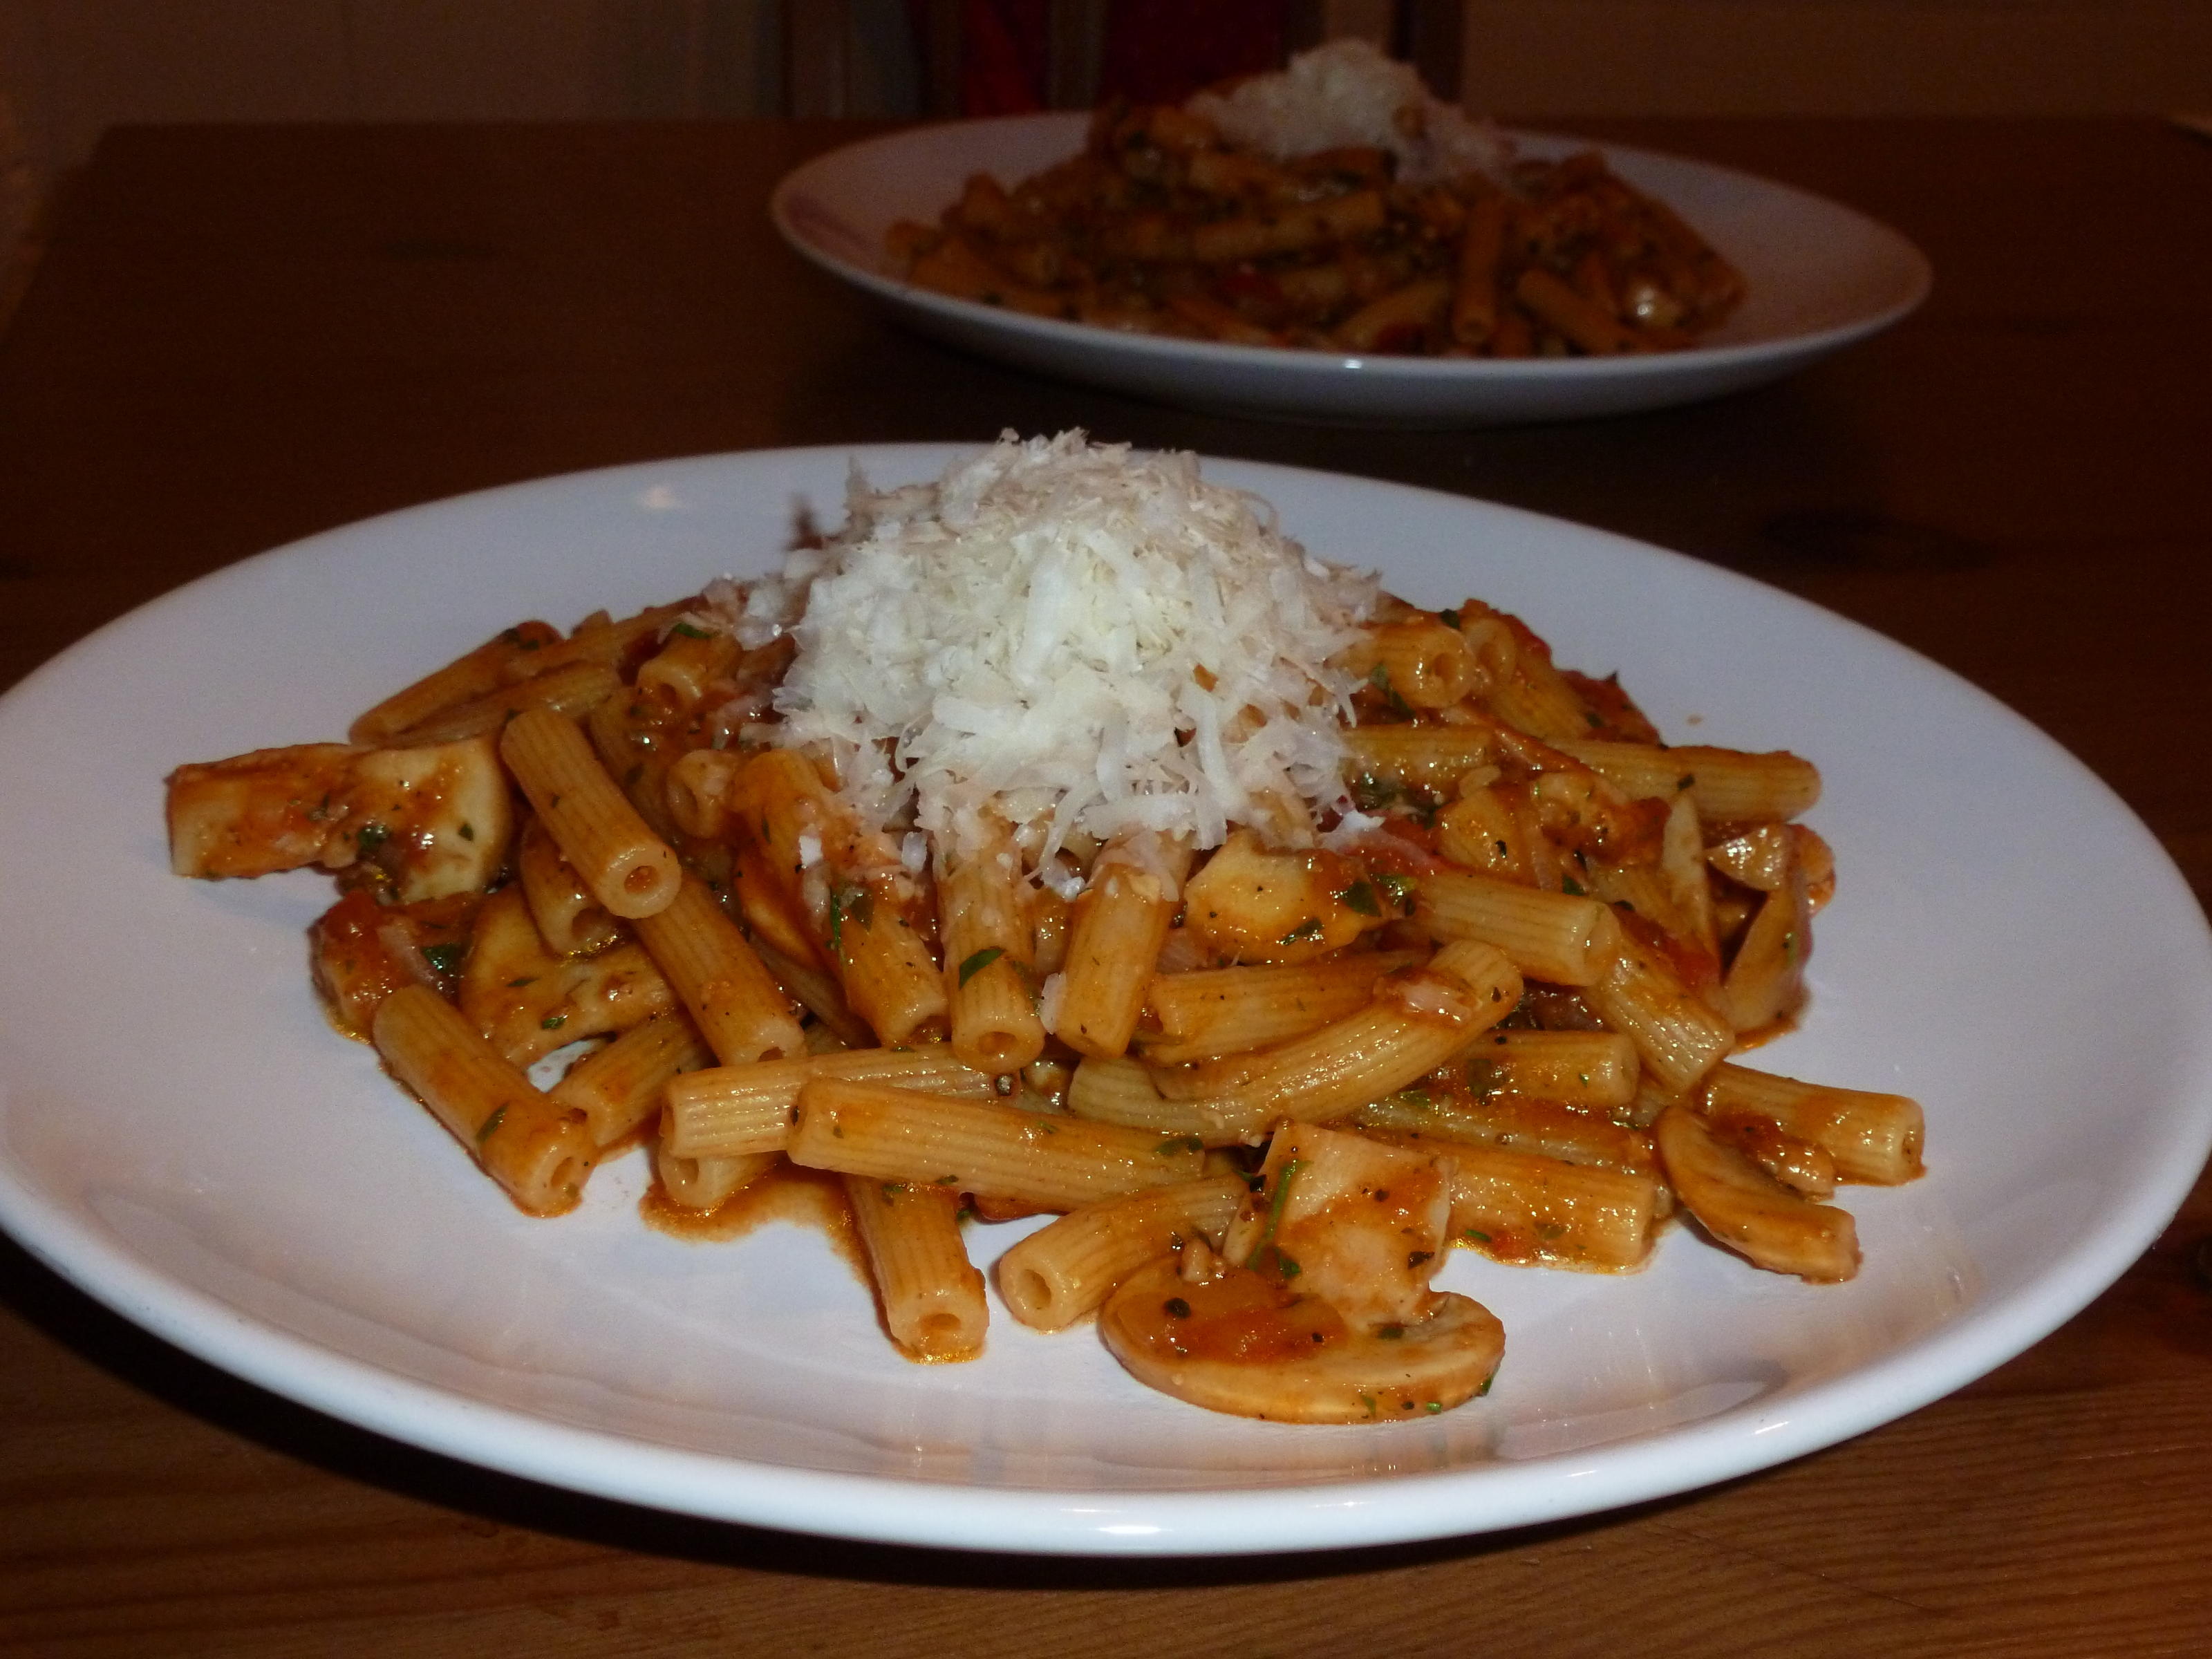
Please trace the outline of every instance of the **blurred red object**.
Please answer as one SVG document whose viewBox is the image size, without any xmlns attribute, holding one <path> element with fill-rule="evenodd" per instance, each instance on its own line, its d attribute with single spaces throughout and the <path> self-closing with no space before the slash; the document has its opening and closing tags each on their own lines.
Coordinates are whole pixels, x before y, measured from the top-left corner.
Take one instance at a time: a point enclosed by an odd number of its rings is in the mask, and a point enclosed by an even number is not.
<svg viewBox="0 0 2212 1659">
<path fill-rule="evenodd" d="M 1120 0 L 1109 9 L 1103 58 L 1100 98 L 1122 97 L 1136 104 L 1179 103 L 1200 88 L 1217 81 L 1279 69 L 1287 58 L 1290 0 L 1212 0 L 1195 5 L 1186 0 Z"/>
<path fill-rule="evenodd" d="M 1097 99 L 1123 98 L 1136 103 L 1179 102 L 1202 87 L 1219 80 L 1279 68 L 1287 54 L 1291 0 L 1113 0 L 1106 10 L 1099 59 Z M 1048 107 L 1053 47 L 1050 0 L 963 0 L 959 15 L 959 107 L 969 118 L 1020 113 Z"/>
</svg>

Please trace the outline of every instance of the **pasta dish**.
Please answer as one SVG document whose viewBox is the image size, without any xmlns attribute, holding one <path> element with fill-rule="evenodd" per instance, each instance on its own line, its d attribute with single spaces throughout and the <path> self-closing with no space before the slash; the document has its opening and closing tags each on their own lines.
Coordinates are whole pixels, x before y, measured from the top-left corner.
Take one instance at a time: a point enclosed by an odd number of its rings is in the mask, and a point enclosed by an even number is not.
<svg viewBox="0 0 2212 1659">
<path fill-rule="evenodd" d="M 1071 434 L 1000 442 L 928 483 L 851 490 L 844 526 L 794 546 L 772 574 L 562 630 L 523 620 L 359 715 L 344 738 L 180 766 L 167 781 L 173 866 L 198 878 L 326 868 L 340 895 L 310 931 L 311 971 L 335 1025 L 365 1042 L 516 1205 L 538 1216 L 574 1209 L 595 1167 L 642 1144 L 659 1201 L 707 1214 L 797 1168 L 837 1182 L 894 1342 L 917 1360 L 970 1359 L 984 1348 L 992 1300 L 969 1246 L 988 1223 L 1049 1215 L 993 1264 L 1004 1312 L 1044 1331 L 1088 1320 L 1139 1381 L 1205 1407 L 1279 1421 L 1355 1424 L 1446 1412 L 1489 1390 L 1506 1338 L 1486 1308 L 1433 1282 L 1454 1247 L 1528 1268 L 1633 1271 L 1674 1218 L 1757 1267 L 1817 1283 L 1850 1278 L 1859 1249 L 1838 1184 L 1911 1181 L 1921 1170 L 1922 1114 L 1911 1099 L 1800 1081 L 1740 1064 L 1740 1052 L 1796 1016 L 1834 860 L 1801 817 L 1818 799 L 1818 773 L 1798 756 L 1667 744 L 1619 684 L 1562 669 L 1524 622 L 1474 599 L 1425 611 L 1289 540 L 1255 498 L 1208 483 L 1189 455 L 1140 455 Z"/>
<path fill-rule="evenodd" d="M 1464 357 L 1612 356 L 1684 349 L 1728 317 L 1744 295 L 1741 274 L 1673 210 L 1617 178 L 1595 150 L 1554 161 L 1516 159 L 1504 138 L 1427 94 L 1414 72 L 1358 41 L 1340 41 L 1296 59 L 1288 70 L 1176 105 L 1100 109 L 1081 154 L 1030 179 L 1009 184 L 978 173 L 935 225 L 895 225 L 887 248 L 892 269 L 921 289 L 1042 317 L 1238 344 Z"/>
</svg>

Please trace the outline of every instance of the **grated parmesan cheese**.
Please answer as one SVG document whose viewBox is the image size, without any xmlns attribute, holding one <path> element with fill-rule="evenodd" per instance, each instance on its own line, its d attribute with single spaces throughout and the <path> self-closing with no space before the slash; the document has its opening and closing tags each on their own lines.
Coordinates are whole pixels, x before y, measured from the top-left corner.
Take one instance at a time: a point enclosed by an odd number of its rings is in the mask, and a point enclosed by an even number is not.
<svg viewBox="0 0 2212 1659">
<path fill-rule="evenodd" d="M 1396 156 L 1401 180 L 1426 185 L 1474 173 L 1502 179 L 1512 155 L 1510 143 L 1493 126 L 1470 119 L 1459 107 L 1430 94 L 1416 70 L 1362 40 L 1346 37 L 1296 57 L 1284 70 L 1240 80 L 1224 92 L 1200 92 L 1186 107 L 1206 119 L 1231 143 L 1284 161 L 1335 148 L 1373 145 Z"/>
<path fill-rule="evenodd" d="M 988 806 L 1013 824 L 1040 862 L 1075 834 L 1103 840 L 1140 829 L 1181 836 L 1199 850 L 1221 844 L 1231 822 L 1255 817 L 1256 798 L 1296 798 L 1311 812 L 1345 809 L 1342 727 L 1355 682 L 1328 660 L 1353 642 L 1378 596 L 1374 579 L 1314 559 L 1276 529 L 1262 502 L 1204 480 L 1190 454 L 1139 454 L 1069 432 L 1051 439 L 1006 436 L 991 450 L 951 467 L 937 483 L 874 492 L 855 476 L 846 528 L 823 547 L 793 551 L 780 574 L 717 598 L 726 621 L 750 647 L 790 630 L 797 652 L 775 698 L 775 743 L 827 748 L 849 802 L 872 822 L 913 824 L 954 845 L 971 844 L 977 815 Z"/>
</svg>

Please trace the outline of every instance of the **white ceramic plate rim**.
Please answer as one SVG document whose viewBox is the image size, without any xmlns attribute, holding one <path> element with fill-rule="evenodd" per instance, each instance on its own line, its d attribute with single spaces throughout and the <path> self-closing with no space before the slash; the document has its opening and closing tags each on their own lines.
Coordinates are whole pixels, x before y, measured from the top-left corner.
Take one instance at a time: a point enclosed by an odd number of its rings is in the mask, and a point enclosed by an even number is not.
<svg viewBox="0 0 2212 1659">
<path fill-rule="evenodd" d="M 1234 368 L 1249 375 L 1304 379 L 1318 374 L 1432 387 L 1678 380 L 1713 370 L 1743 370 L 1786 356 L 1792 364 L 1825 355 L 1891 326 L 1920 306 L 1932 286 L 1932 271 L 1923 255 L 1898 234 L 1838 203 L 1739 170 L 1626 145 L 1599 145 L 1616 164 L 1655 163 L 1688 168 L 1759 196 L 1814 203 L 1882 234 L 1909 274 L 1896 299 L 1826 328 L 1780 331 L 1739 341 L 1644 356 L 1518 360 L 1428 358 L 1334 353 L 1321 349 L 1243 345 L 1131 333 L 1009 311 L 927 290 L 842 253 L 813 231 L 798 206 L 831 168 L 866 155 L 893 158 L 941 131 L 925 127 L 859 142 L 804 163 L 780 181 L 770 198 L 770 217 L 789 246 L 830 273 L 885 301 L 980 331 L 1203 373 L 1210 368 Z M 1079 113 L 994 118 L 955 125 L 976 131 L 1001 130 L 1012 137 L 1048 125 L 1078 131 L 1088 118 Z M 1514 130 L 1508 135 L 1533 155 L 1557 155 L 1591 147 L 1595 142 L 1542 131 Z M 960 181 L 946 180 L 945 202 L 950 203 Z"/>
<path fill-rule="evenodd" d="M 705 1455 L 551 1420 L 421 1382 L 266 1323 L 118 1244 L 90 1218 L 57 1202 L 0 1142 L 0 1221 L 43 1261 L 125 1316 L 216 1364 L 345 1420 L 489 1467 L 616 1498 L 725 1519 L 882 1541 L 1064 1553 L 1225 1553 L 1355 1546 L 1493 1529 L 1600 1510 L 1759 1469 L 1846 1437 L 1942 1395 L 2029 1346 L 2086 1304 L 2141 1254 L 2186 1193 L 2212 1134 L 2212 1037 L 2177 1032 L 2176 1087 L 2155 1103 L 2157 1133 L 2133 1164 L 2127 1196 L 2098 1213 L 2049 1270 L 1840 1375 L 1774 1392 L 1698 1421 L 1588 1450 L 1375 1480 L 1164 1490 L 1001 1487 L 840 1473 Z M 1309 489 L 1353 493 L 1368 506 L 1443 513 L 1493 534 L 1571 535 L 1604 557 L 1624 559 L 1850 642 L 1862 667 L 1947 688 L 1952 712 L 2006 723 L 2053 783 L 2086 806 L 2115 837 L 2105 856 L 2152 887 L 2173 919 L 2159 947 L 2179 974 L 2177 1001 L 2212 998 L 2212 945 L 2185 885 L 2141 824 L 2078 763 L 1971 686 L 1882 637 L 1750 582 L 1659 550 L 1510 510 L 1384 484 L 1249 464 L 1208 463 L 1212 474 L 1285 499 Z M 224 570 L 116 622 L 55 659 L 0 702 L 0 771 L 55 710 L 188 609 L 311 568 L 431 533 L 453 511 L 543 510 L 572 495 L 635 496 L 738 467 L 774 476 L 860 458 L 878 480 L 927 477 L 957 446 L 881 446 L 717 458 L 615 469 L 459 498 L 338 530 Z M 0 921 L 18 904 L 0 890 Z M 0 1073 L 0 1128 L 9 1079 Z"/>
</svg>

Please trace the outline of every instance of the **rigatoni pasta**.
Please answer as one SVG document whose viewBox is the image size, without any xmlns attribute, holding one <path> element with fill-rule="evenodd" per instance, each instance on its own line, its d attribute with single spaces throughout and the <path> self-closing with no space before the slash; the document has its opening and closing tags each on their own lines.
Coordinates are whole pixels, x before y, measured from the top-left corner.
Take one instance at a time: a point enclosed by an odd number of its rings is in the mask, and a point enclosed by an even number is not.
<svg viewBox="0 0 2212 1659">
<path fill-rule="evenodd" d="M 1517 160 L 1504 137 L 1427 93 L 1412 70 L 1348 39 L 1295 58 L 1287 69 L 1174 106 L 1102 108 L 1080 155 L 1012 186 L 979 173 L 933 226 L 902 222 L 890 231 L 886 248 L 896 271 L 922 289 L 1038 317 L 1241 345 L 1497 358 L 1644 353 L 1682 349 L 1729 315 L 1744 293 L 1741 276 L 1673 212 L 1616 177 L 1595 151 L 1554 161 Z"/>
<path fill-rule="evenodd" d="M 596 1163 L 646 1141 L 658 1205 L 702 1214 L 804 1171 L 844 1196 L 895 1342 L 916 1359 L 965 1359 L 987 1346 L 990 1295 L 972 1252 L 982 1223 L 1057 1215 L 998 1257 L 998 1296 L 1022 1324 L 1054 1330 L 1088 1317 L 1139 1379 L 1211 1407 L 1300 1422 L 1380 1420 L 1447 1410 L 1486 1389 L 1505 1338 L 1480 1304 L 1431 1282 L 1454 1245 L 1511 1265 L 1632 1271 L 1679 1212 L 1752 1263 L 1817 1283 L 1850 1276 L 1859 1244 L 1837 1185 L 1912 1179 L 1924 1136 L 1915 1102 L 1753 1071 L 1733 1058 L 1802 1011 L 1814 917 L 1835 886 L 1828 845 L 1794 819 L 1818 799 L 1818 772 L 1797 756 L 1668 747 L 1619 686 L 1564 670 L 1524 623 L 1477 601 L 1422 611 L 1287 542 L 1249 498 L 1205 483 L 1189 457 L 1140 457 L 1072 434 L 1001 444 L 927 487 L 854 497 L 852 524 L 770 574 L 626 617 L 518 625 L 366 713 L 349 741 L 181 767 L 170 781 L 173 860 L 179 873 L 213 878 L 324 864 L 344 894 L 310 934 L 317 987 L 520 1206 L 543 1215 L 574 1206 Z M 1443 296 L 1455 331 L 1508 330 L 1510 315 L 1458 290 Z M 523 694 L 587 670 L 602 690 L 577 708 Z M 409 748 L 399 738 L 489 719 L 474 737 Z M 1263 233 L 1227 220 L 1206 246 Z"/>
</svg>

